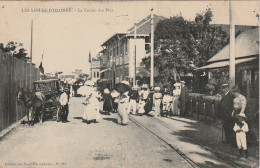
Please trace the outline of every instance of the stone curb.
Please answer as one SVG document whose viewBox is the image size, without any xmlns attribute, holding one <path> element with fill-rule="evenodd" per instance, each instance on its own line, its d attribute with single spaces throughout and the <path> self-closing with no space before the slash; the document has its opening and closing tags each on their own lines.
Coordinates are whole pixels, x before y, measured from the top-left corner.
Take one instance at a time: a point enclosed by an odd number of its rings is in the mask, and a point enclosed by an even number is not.
<svg viewBox="0 0 260 168">
<path fill-rule="evenodd" d="M 8 136 L 8 132 L 9 133 L 19 125 L 22 123 L 20 122 L 26 119 L 26 116 L 21 119 L 15 122 L 0 132 L 0 140 L 2 140 L 7 134 Z"/>
</svg>

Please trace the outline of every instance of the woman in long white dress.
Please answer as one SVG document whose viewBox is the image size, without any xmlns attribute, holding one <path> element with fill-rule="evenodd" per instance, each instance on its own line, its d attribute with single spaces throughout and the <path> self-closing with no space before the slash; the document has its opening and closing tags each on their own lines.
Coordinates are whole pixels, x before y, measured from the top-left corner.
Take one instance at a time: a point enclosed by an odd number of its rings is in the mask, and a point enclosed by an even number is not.
<svg viewBox="0 0 260 168">
<path fill-rule="evenodd" d="M 154 98 L 154 105 L 155 113 L 155 117 L 160 117 L 161 115 L 161 109 L 162 95 L 160 92 L 160 87 L 155 87 L 154 91 L 155 89 Z"/>
<path fill-rule="evenodd" d="M 128 100 L 129 100 L 127 95 L 124 93 L 120 95 L 119 95 L 116 101 L 118 101 L 118 124 L 124 125 L 123 126 L 128 124 L 129 120 L 128 114 L 127 111 Z"/>
<path fill-rule="evenodd" d="M 88 123 L 86 124 L 90 124 L 92 122 L 96 123 L 101 117 L 100 113 L 99 112 L 99 104 L 98 95 L 94 90 L 86 100 L 84 103 L 86 105 L 83 115 L 82 119 Z"/>
<path fill-rule="evenodd" d="M 180 115 L 180 110 L 178 106 L 179 101 L 178 101 L 181 91 L 180 86 L 182 85 L 179 83 L 175 83 L 174 86 L 175 86 L 175 90 L 173 90 L 173 96 L 172 111 L 173 115 Z"/>
</svg>

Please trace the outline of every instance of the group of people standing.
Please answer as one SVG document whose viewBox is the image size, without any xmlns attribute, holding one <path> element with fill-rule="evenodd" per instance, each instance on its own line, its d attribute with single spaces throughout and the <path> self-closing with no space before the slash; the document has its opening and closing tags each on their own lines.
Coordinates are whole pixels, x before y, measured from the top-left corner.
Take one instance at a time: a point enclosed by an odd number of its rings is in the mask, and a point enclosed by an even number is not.
<svg viewBox="0 0 260 168">
<path fill-rule="evenodd" d="M 105 114 L 110 115 L 110 112 L 118 112 L 118 122 L 125 126 L 128 122 L 128 114 L 137 115 L 147 115 L 149 114 L 158 117 L 162 116 L 163 112 L 167 111 L 167 114 L 170 113 L 173 115 L 177 115 L 186 116 L 186 104 L 188 97 L 188 89 L 185 85 L 184 80 L 179 83 L 174 84 L 175 90 L 171 91 L 159 87 L 149 88 L 147 84 L 143 84 L 140 88 L 136 85 L 135 85 L 129 90 L 123 93 L 119 93 L 115 90 L 110 92 L 108 88 L 104 89 L 103 99 L 104 101 L 103 106 L 103 110 Z"/>
<path fill-rule="evenodd" d="M 223 116 L 223 126 L 225 134 L 226 142 L 231 144 L 233 147 L 237 146 L 239 150 L 239 157 L 243 156 L 242 155 L 242 151 L 244 150 L 245 155 L 246 159 L 248 157 L 247 142 L 246 134 L 249 130 L 247 122 L 247 118 L 245 114 L 246 102 L 247 104 L 246 98 L 241 94 L 238 85 L 234 86 L 231 90 L 228 89 L 228 85 L 224 84 L 225 85 L 222 85 L 224 94 L 220 103 L 221 105 L 221 109 Z"/>
</svg>

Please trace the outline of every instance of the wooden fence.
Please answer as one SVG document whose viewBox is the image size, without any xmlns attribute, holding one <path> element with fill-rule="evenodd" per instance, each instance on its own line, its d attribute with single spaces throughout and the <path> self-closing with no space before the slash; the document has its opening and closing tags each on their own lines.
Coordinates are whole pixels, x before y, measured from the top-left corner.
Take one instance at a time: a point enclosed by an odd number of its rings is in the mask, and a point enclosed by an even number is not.
<svg viewBox="0 0 260 168">
<path fill-rule="evenodd" d="M 25 108 L 22 103 L 20 106 L 17 101 L 17 97 L 18 87 L 22 88 L 26 88 L 32 91 L 33 87 L 33 81 L 40 79 L 40 71 L 31 64 L 13 57 L 5 53 L 0 50 L 0 80 L 1 78 L 0 85 L 0 131 L 1 131 L 16 121 L 20 120 L 22 118 L 26 115 Z"/>
</svg>

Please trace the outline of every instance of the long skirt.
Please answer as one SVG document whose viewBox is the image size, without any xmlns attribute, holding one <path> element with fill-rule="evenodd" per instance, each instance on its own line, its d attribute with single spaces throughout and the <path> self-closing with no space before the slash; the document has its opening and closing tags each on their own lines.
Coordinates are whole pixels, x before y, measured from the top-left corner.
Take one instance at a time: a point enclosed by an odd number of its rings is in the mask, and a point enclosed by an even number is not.
<svg viewBox="0 0 260 168">
<path fill-rule="evenodd" d="M 113 105 L 111 100 L 109 99 L 104 99 L 103 107 L 103 111 L 111 112 L 113 109 Z"/>
<path fill-rule="evenodd" d="M 102 117 L 101 116 L 99 112 L 99 107 L 98 105 L 88 104 L 85 108 L 83 115 L 82 119 L 83 117 L 83 119 L 89 121 L 94 120 L 98 120 Z"/>
<path fill-rule="evenodd" d="M 161 99 L 155 99 L 155 104 L 154 102 L 155 106 L 155 116 L 160 116 L 161 114 Z"/>
<path fill-rule="evenodd" d="M 119 103 L 118 106 L 118 124 L 128 124 L 129 120 L 128 114 L 127 111 L 127 104 L 129 103 Z"/>
<path fill-rule="evenodd" d="M 172 109 L 173 116 L 174 115 L 180 115 L 180 110 L 178 106 L 179 100 L 178 102 L 179 96 L 177 96 L 173 98 Z"/>
<path fill-rule="evenodd" d="M 140 100 L 138 107 L 138 113 L 141 114 L 145 113 L 145 106 L 146 102 L 144 100 Z"/>
</svg>

